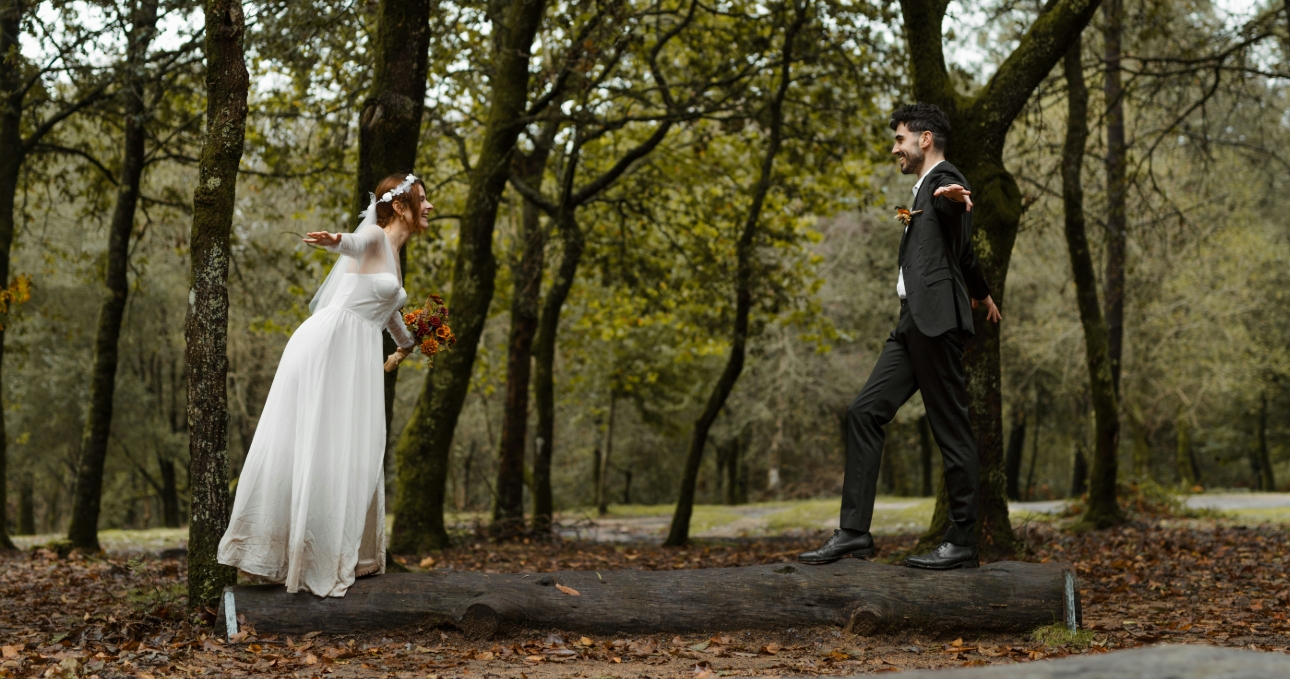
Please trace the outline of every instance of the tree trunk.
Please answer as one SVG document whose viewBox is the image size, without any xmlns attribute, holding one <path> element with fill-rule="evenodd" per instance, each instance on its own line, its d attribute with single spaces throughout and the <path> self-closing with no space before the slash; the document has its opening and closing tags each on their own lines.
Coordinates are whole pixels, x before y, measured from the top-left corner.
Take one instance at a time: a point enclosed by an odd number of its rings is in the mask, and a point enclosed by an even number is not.
<svg viewBox="0 0 1290 679">
<path fill-rule="evenodd" d="M 0 285 L 8 285 L 11 249 L 15 228 L 15 200 L 21 167 L 26 155 L 26 148 L 21 134 L 22 102 L 21 90 L 25 65 L 21 59 L 0 59 L 0 92 L 5 93 L 5 100 L 0 102 Z M 18 53 L 20 49 L 19 38 L 24 10 L 21 3 L 14 0 L 0 0 L 0 54 Z M 8 534 L 7 472 L 7 436 L 5 431 L 4 412 L 0 407 L 0 549 L 14 549 Z M 0 325 L 0 369 L 4 364 L 4 320 Z"/>
<path fill-rule="evenodd" d="M 1005 461 L 1006 483 L 1006 493 L 1009 500 L 1020 500 L 1019 485 L 1020 472 L 1024 450 L 1024 444 L 1026 429 L 1026 418 L 1025 411 L 1020 408 L 1015 408 L 1013 414 L 1013 422 L 1011 427 Z"/>
<path fill-rule="evenodd" d="M 600 516 L 606 516 L 608 512 L 608 480 L 613 441 L 613 433 L 615 421 L 617 394 L 611 390 L 604 437 L 603 452 L 599 465 L 599 476 L 596 483 L 597 511 Z"/>
<path fill-rule="evenodd" d="M 1116 498 L 1117 461 L 1120 423 L 1113 367 L 1109 347 L 1109 331 L 1103 319 L 1098 299 L 1096 275 L 1086 233 L 1082 185 L 1083 158 L 1087 137 L 1088 91 L 1084 81 L 1080 44 L 1078 40 L 1067 53 L 1064 66 L 1068 87 L 1068 126 L 1063 154 L 1062 169 L 1065 232 L 1076 291 L 1076 299 L 1084 332 L 1086 356 L 1095 421 L 1095 445 L 1089 487 L 1089 500 L 1083 521 L 1092 527 L 1103 528 L 1123 522 L 1124 518 Z"/>
<path fill-rule="evenodd" d="M 1088 466 L 1086 457 L 1084 453 L 1084 443 L 1081 441 L 1076 444 L 1074 455 L 1070 493 L 1070 497 L 1080 497 L 1085 491 L 1087 487 L 1088 471 Z"/>
<path fill-rule="evenodd" d="M 754 284 L 754 248 L 761 211 L 773 181 L 774 162 L 781 148 L 783 136 L 783 107 L 790 84 L 796 37 L 807 21 L 806 7 L 798 5 L 793 22 L 787 26 L 784 34 L 778 87 L 773 97 L 768 103 L 768 121 L 769 137 L 759 172 L 758 183 L 753 187 L 751 204 L 736 245 L 735 311 L 729 359 L 711 393 L 704 410 L 695 423 L 690 440 L 677 503 L 665 546 L 680 546 L 689 543 L 689 530 L 699 469 L 709 432 L 741 373 L 744 363 L 749 319 L 752 303 L 752 288 Z"/>
<path fill-rule="evenodd" d="M 374 58 L 371 87 L 359 120 L 358 161 L 351 215 L 359 213 L 367 207 L 370 194 L 382 178 L 394 173 L 412 173 L 414 169 L 424 107 L 428 65 L 430 0 L 381 0 L 377 6 L 376 33 L 371 49 Z M 391 428 L 396 387 L 399 371 L 383 372 L 387 439 Z M 382 332 L 384 357 L 394 352 L 398 345 L 388 333 Z M 408 247 L 400 249 L 400 269 L 406 277 Z M 358 222 L 351 219 L 350 227 Z"/>
<path fill-rule="evenodd" d="M 543 303 L 535 340 L 533 386 L 537 424 L 534 466 L 535 478 L 539 483 L 533 494 L 535 516 L 552 516 L 554 511 L 553 498 L 550 487 L 550 471 L 554 445 L 555 398 L 554 393 L 554 364 L 560 315 L 573 285 L 585 246 L 584 237 L 574 215 L 564 211 L 557 220 L 562 243 L 561 259 L 550 288 Z M 597 466 L 593 486 L 599 481 L 601 467 Z M 566 168 L 566 174 L 571 174 L 574 168 Z M 576 163 L 576 157 L 569 160 Z"/>
<path fill-rule="evenodd" d="M 941 106 L 953 125 L 947 156 L 969 179 L 977 207 L 973 212 L 973 243 L 981 265 L 991 285 L 993 300 L 1005 311 L 1006 276 L 1022 212 L 1022 193 L 1002 160 L 1008 130 L 1034 91 L 1076 40 L 1093 15 L 1100 0 L 1057 0 L 1035 21 L 988 82 L 971 98 L 958 94 L 946 66 L 942 46 L 942 26 L 948 0 L 901 0 L 915 98 Z M 1014 553 L 1019 545 L 1008 518 L 1003 440 L 999 326 L 985 321 L 983 308 L 974 312 L 975 337 L 967 344 L 963 363 L 968 377 L 969 414 L 976 434 L 982 472 L 978 531 L 982 554 L 991 559 Z M 919 548 L 934 548 L 942 538 L 949 519 L 938 494 L 938 508 Z"/>
<path fill-rule="evenodd" d="M 529 401 L 533 342 L 538 329 L 545 247 L 545 232 L 542 225 L 540 207 L 524 198 L 521 209 L 520 256 L 513 268 L 514 287 L 508 348 L 506 382 L 497 484 L 499 498 L 493 518 L 504 534 L 523 527 L 524 454 L 528 431 Z M 518 155 L 515 162 L 516 170 L 526 184 L 540 189 L 555 135 L 559 128 L 558 122 L 547 122 L 530 155 Z M 537 494 L 544 489 L 549 492 L 550 456 L 543 456 L 544 442 L 535 440 L 533 501 L 534 507 L 533 524 L 535 530 L 549 531 L 551 519 L 551 500 L 538 501 Z M 545 513 L 537 514 L 538 506 L 547 508 Z M 546 464 L 540 468 L 537 463 L 543 457 Z"/>
<path fill-rule="evenodd" d="M 1046 403 L 1043 399 L 1043 391 L 1037 386 L 1034 414 L 1034 424 L 1032 436 L 1032 453 L 1028 472 L 1024 497 L 1028 501 L 1033 501 L 1033 487 L 1035 470 L 1040 450 L 1039 437 L 1042 423 L 1042 419 L 1045 414 Z"/>
<path fill-rule="evenodd" d="M 1175 461 L 1180 485 L 1185 492 L 1197 485 L 1197 477 L 1196 470 L 1192 467 L 1191 454 L 1191 431 L 1190 420 L 1185 416 L 1180 416 L 1175 423 L 1176 437 L 1176 454 Z"/>
<path fill-rule="evenodd" d="M 935 572 L 863 561 L 846 560 L 821 566 L 770 564 L 732 568 L 661 571 L 566 571 L 544 574 L 489 574 L 441 569 L 428 573 L 386 575 L 357 581 L 344 598 L 321 598 L 302 592 L 289 595 L 281 585 L 230 587 L 235 614 L 262 634 L 343 633 L 370 632 L 414 625 L 451 625 L 478 639 L 527 630 L 559 629 L 574 633 L 647 634 L 839 625 L 854 634 L 897 633 L 963 634 L 1023 632 L 1058 621 L 1082 621 L 1078 583 L 1070 563 L 997 562 L 975 569 Z M 226 608 L 216 616 L 216 634 L 225 635 Z M 578 592 L 574 596 L 556 585 Z"/>
<path fill-rule="evenodd" d="M 181 527 L 179 500 L 174 460 L 159 455 L 157 457 L 161 479 L 161 499 L 163 507 L 163 519 L 165 527 L 176 528 Z"/>
<path fill-rule="evenodd" d="M 1107 103 L 1106 122 L 1106 150 L 1105 161 L 1107 204 L 1105 293 L 1108 351 L 1113 383 L 1117 396 L 1120 392 L 1121 365 L 1123 346 L 1124 301 L 1125 293 L 1127 217 L 1126 146 L 1121 63 L 1121 49 L 1123 25 L 1123 0 L 1106 0 L 1103 6 L 1104 18 L 1103 38 L 1105 50 L 1104 98 Z"/>
<path fill-rule="evenodd" d="M 248 78 L 243 49 L 245 27 L 243 9 L 238 0 L 204 0 L 207 104 L 206 134 L 199 164 L 199 182 L 194 194 L 191 240 L 191 284 L 185 329 L 187 380 L 187 417 L 190 440 L 191 515 L 188 548 L 188 607 L 215 606 L 223 588 L 235 581 L 236 569 L 216 563 L 218 543 L 227 527 L 229 511 L 228 466 L 227 342 L 229 242 L 235 203 L 238 168 L 243 151 L 247 105 Z"/>
<path fill-rule="evenodd" d="M 145 84 L 141 79 L 150 45 L 155 34 L 158 15 L 158 0 L 143 0 L 136 7 L 129 36 L 122 88 L 124 123 L 123 162 L 117 190 L 117 200 L 109 229 L 104 275 L 104 287 L 94 344 L 94 357 L 90 376 L 89 404 L 82 436 L 68 537 L 74 547 L 91 552 L 100 551 L 97 533 L 102 491 L 102 482 L 113 412 L 120 332 L 129 291 L 128 276 L 129 248 L 145 161 L 147 104 L 144 99 Z"/>
<path fill-rule="evenodd" d="M 921 495 L 925 497 L 933 496 L 934 492 L 932 479 L 933 475 L 933 440 L 930 429 L 930 425 L 927 415 L 925 414 L 918 419 L 920 447 L 921 484 Z"/>
<path fill-rule="evenodd" d="M 446 546 L 449 542 L 443 520 L 444 496 L 453 436 L 470 384 L 473 365 L 494 288 L 495 260 L 491 245 L 499 200 L 508 179 L 515 142 L 524 124 L 529 75 L 530 50 L 545 7 L 544 0 L 501 0 L 493 5 L 493 56 L 490 101 L 480 152 L 476 159 L 460 224 L 450 303 L 459 340 L 453 350 L 438 356 L 436 369 L 428 374 L 412 417 L 400 436 L 395 451 L 398 468 L 398 488 L 394 509 L 395 519 L 390 551 L 394 553 L 417 553 Z"/>
<path fill-rule="evenodd" d="M 34 483 L 30 474 L 24 474 L 19 483 L 19 495 L 17 529 L 16 535 L 35 535 L 34 498 Z"/>
<path fill-rule="evenodd" d="M 1276 490 L 1274 471 L 1271 462 L 1267 437 L 1268 421 L 1268 398 L 1265 390 L 1260 396 L 1260 407 L 1258 423 L 1258 455 L 1262 472 L 1259 479 L 1259 488 L 1264 491 L 1271 492 Z"/>
</svg>

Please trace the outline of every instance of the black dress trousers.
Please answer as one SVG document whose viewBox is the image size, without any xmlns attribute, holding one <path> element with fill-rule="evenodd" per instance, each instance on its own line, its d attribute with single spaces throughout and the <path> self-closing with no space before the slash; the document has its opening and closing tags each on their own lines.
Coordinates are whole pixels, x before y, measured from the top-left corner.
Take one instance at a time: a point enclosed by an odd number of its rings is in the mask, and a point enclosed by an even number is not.
<svg viewBox="0 0 1290 679">
<path fill-rule="evenodd" d="M 870 530 L 885 433 L 883 427 L 893 419 L 897 411 L 916 391 L 921 389 L 931 430 L 942 452 L 945 485 L 948 494 L 950 526 L 943 540 L 956 545 L 974 545 L 979 487 L 979 462 L 975 439 L 970 426 L 963 356 L 966 334 L 959 330 L 951 330 L 934 338 L 922 334 L 913 320 L 907 303 L 902 299 L 899 319 L 862 391 L 848 409 L 845 422 L 846 456 L 840 520 L 840 527 L 865 532 Z"/>
</svg>

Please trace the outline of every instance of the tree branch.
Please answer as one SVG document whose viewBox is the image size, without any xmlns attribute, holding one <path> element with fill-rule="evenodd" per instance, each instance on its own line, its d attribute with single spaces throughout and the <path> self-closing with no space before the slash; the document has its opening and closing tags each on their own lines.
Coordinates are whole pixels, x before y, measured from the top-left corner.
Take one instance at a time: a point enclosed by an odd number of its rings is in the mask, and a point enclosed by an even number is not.
<svg viewBox="0 0 1290 679">
<path fill-rule="evenodd" d="M 1022 38 L 1018 46 L 1004 62 L 973 102 L 974 117 L 984 125 L 986 133 L 1001 144 L 1003 137 L 1034 91 L 1077 40 L 1100 4 L 1100 0 L 1061 0 L 1041 14 Z"/>
</svg>

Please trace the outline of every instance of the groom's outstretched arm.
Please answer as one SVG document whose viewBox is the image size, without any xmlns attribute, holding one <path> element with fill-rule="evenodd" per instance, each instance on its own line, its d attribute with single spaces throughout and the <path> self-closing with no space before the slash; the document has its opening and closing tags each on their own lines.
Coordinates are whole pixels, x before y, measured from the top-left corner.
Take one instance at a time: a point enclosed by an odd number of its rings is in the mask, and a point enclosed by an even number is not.
<svg viewBox="0 0 1290 679">
<path fill-rule="evenodd" d="M 991 295 L 990 286 L 981 268 L 972 243 L 971 192 L 966 180 L 950 172 L 938 173 L 929 179 L 934 180 L 933 206 L 941 218 L 942 224 L 951 227 L 944 230 L 953 249 L 953 255 L 959 260 L 959 267 L 971 298 L 982 301 Z"/>
</svg>

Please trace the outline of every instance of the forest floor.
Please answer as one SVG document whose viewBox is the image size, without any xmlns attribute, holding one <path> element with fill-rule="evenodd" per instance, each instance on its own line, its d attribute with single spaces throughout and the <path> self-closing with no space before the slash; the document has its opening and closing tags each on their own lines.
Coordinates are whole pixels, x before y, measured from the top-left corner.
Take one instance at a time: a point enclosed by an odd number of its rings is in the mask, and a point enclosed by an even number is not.
<svg viewBox="0 0 1290 679">
<path fill-rule="evenodd" d="M 183 555 L 136 548 L 95 557 L 59 554 L 39 547 L 0 555 L 0 676 L 85 677 L 239 676 L 428 677 L 432 679 L 554 679 L 558 677 L 715 679 L 725 676 L 838 675 L 1030 661 L 1161 643 L 1199 643 L 1286 653 L 1290 648 L 1288 564 L 1290 539 L 1283 526 L 1234 518 L 1171 518 L 1143 515 L 1128 526 L 1096 533 L 1072 534 L 1057 520 L 1031 520 L 1017 526 L 1028 547 L 1023 559 L 1071 561 L 1079 574 L 1086 630 L 1075 636 L 1052 629 L 1036 635 L 989 635 L 952 638 L 916 633 L 864 637 L 825 627 L 762 632 L 713 629 L 709 635 L 581 636 L 576 630 L 527 635 L 490 642 L 471 642 L 452 629 L 415 629 L 368 635 L 243 636 L 228 642 L 212 637 L 210 610 L 195 618 L 185 615 Z M 413 569 L 450 567 L 491 572 L 535 572 L 568 569 L 632 568 L 658 570 L 736 566 L 792 561 L 800 550 L 817 547 L 828 531 L 775 537 L 705 540 L 687 548 L 664 548 L 652 543 L 572 541 L 493 544 L 464 535 L 458 546 L 429 556 L 404 559 Z M 880 560 L 892 561 L 913 547 L 917 534 L 899 531 L 879 537 Z M 139 535 L 144 543 L 165 549 L 167 535 Z"/>
</svg>

